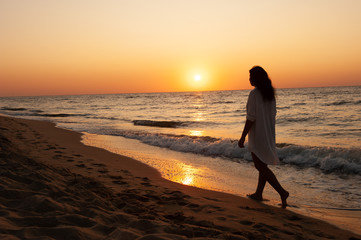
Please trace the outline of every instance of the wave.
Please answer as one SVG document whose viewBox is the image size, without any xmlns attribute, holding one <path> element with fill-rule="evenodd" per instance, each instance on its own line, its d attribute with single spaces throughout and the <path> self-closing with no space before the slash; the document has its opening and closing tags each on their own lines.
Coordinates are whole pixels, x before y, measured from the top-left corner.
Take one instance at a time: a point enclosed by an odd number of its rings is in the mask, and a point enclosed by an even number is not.
<svg viewBox="0 0 361 240">
<path fill-rule="evenodd" d="M 104 119 L 106 120 L 121 121 L 126 121 L 126 119 L 122 119 L 117 117 L 111 117 L 99 116 L 95 116 L 93 116 L 89 115 L 85 116 L 86 118 L 91 119 L 102 119 L 100 120 Z"/>
<path fill-rule="evenodd" d="M 41 110 L 37 110 L 35 109 L 34 110 L 30 110 L 30 112 L 39 113 L 45 112 Z"/>
<path fill-rule="evenodd" d="M 15 116 L 21 116 L 40 117 L 50 117 L 61 118 L 78 116 L 82 116 L 84 117 L 89 115 L 87 114 L 81 114 L 61 113 L 44 113 L 44 111 L 40 110 L 29 110 L 25 108 L 10 108 L 4 107 L 0 109 L 6 111 L 5 114 L 9 114 Z M 8 111 L 12 111 L 12 113 L 8 113 Z"/>
<path fill-rule="evenodd" d="M 285 163 L 296 165 L 303 167 L 313 167 L 318 168 L 327 173 L 336 172 L 341 173 L 354 174 L 361 175 L 361 152 L 360 148 L 344 148 L 322 147 L 309 147 L 292 145 L 282 148 L 278 148 L 277 151 L 280 159 Z"/>
<path fill-rule="evenodd" d="M 311 122 L 316 122 L 322 120 L 324 120 L 323 119 L 316 116 L 312 116 L 310 117 L 285 117 L 277 119 L 277 123 L 279 124 L 284 123 L 291 123 L 306 122 L 313 121 Z"/>
<path fill-rule="evenodd" d="M 36 116 L 47 117 L 67 117 L 78 116 L 75 114 L 68 114 L 60 113 L 58 114 L 32 114 L 32 116 Z"/>
<path fill-rule="evenodd" d="M 170 128 L 175 128 L 177 127 L 185 124 L 184 122 L 176 121 L 162 121 L 144 120 L 134 120 L 132 121 L 134 125 L 145 126 L 157 127 Z"/>
<path fill-rule="evenodd" d="M 16 108 L 6 107 L 2 107 L 1 110 L 12 111 L 25 111 L 28 109 L 24 108 Z"/>
<path fill-rule="evenodd" d="M 361 100 L 357 101 L 350 101 L 340 100 L 342 101 L 337 101 L 330 103 L 324 104 L 324 106 L 335 106 L 350 105 L 359 105 L 361 102 Z"/>
<path fill-rule="evenodd" d="M 358 148 L 342 149 L 344 148 L 316 147 L 300 146 L 282 143 L 284 144 L 277 144 L 277 152 L 280 158 L 281 164 L 288 164 L 306 168 L 310 167 L 317 168 L 326 173 L 333 173 L 357 175 L 361 175 L 361 150 Z M 128 138 L 137 139 L 146 144 L 169 149 L 180 152 L 186 152 L 204 155 L 205 156 L 226 158 L 226 159 L 237 162 L 244 161 L 252 161 L 251 155 L 248 151 L 247 147 L 242 149 L 238 147 L 237 140 L 227 139 L 221 139 L 209 137 L 198 137 L 182 135 L 175 135 L 157 134 L 141 132 L 132 132 L 126 131 L 110 135 L 119 135 Z"/>
<path fill-rule="evenodd" d="M 209 121 L 167 121 L 147 120 L 132 120 L 131 122 L 136 126 L 158 127 L 163 128 L 176 128 L 180 127 L 197 126 L 210 126 L 219 124 L 220 123 Z M 124 121 L 128 121 L 130 120 L 124 119 L 120 119 Z"/>
<path fill-rule="evenodd" d="M 214 101 L 216 102 L 212 102 L 212 104 L 233 104 L 237 102 L 235 101 Z"/>
</svg>

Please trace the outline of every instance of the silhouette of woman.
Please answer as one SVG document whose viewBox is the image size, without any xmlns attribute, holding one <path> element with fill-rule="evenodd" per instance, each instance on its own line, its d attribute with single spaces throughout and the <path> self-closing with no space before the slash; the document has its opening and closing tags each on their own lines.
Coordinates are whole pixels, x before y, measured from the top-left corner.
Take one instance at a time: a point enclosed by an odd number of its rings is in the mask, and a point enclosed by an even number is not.
<svg viewBox="0 0 361 240">
<path fill-rule="evenodd" d="M 263 192 L 266 182 L 269 182 L 274 189 L 278 192 L 281 198 L 283 208 L 287 207 L 287 199 L 289 194 L 280 184 L 273 172 L 268 168 L 268 164 L 278 164 L 279 160 L 276 152 L 275 137 L 275 126 L 276 106 L 274 89 L 266 71 L 262 67 L 256 66 L 250 70 L 250 84 L 255 87 L 250 93 L 247 102 L 247 114 L 246 121 L 241 138 L 238 143 L 239 147 L 243 149 L 246 136 L 248 135 L 248 149 L 251 153 L 255 167 L 259 173 L 257 189 L 255 193 L 247 195 L 249 198 L 260 201 L 263 201 Z"/>
</svg>

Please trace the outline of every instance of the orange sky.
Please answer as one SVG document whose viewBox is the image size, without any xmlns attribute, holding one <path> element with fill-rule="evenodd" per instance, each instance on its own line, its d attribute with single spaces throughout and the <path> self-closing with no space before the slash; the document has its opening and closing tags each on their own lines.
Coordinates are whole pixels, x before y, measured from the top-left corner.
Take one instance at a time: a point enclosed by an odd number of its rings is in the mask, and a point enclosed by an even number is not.
<svg viewBox="0 0 361 240">
<path fill-rule="evenodd" d="M 312 0 L 300 1 L 278 0 L 269 1 L 219 0 L 122 0 L 97 1 L 81 0 L 70 1 L 20 0 L 0 0 L 0 96 L 109 93 L 217 90 L 225 90 L 250 88 L 248 80 L 248 70 L 254 65 L 261 65 L 267 70 L 276 88 L 324 86 L 361 85 L 361 0 Z M 203 78 L 197 83 L 193 79 L 197 73 Z"/>
</svg>

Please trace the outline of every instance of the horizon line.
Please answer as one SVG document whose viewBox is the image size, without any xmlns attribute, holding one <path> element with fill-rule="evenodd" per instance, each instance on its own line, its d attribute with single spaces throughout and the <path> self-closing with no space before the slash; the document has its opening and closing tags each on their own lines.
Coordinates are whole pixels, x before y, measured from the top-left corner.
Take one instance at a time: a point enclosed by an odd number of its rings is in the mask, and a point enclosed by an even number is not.
<svg viewBox="0 0 361 240">
<path fill-rule="evenodd" d="M 158 91 L 150 92 L 134 92 L 102 93 L 90 93 L 68 94 L 55 94 L 33 95 L 18 95 L 0 96 L 0 98 L 15 97 L 42 97 L 63 96 L 70 96 L 101 95 L 107 95 L 128 94 L 144 94 L 171 93 L 188 93 L 207 92 L 228 91 L 238 91 L 249 90 L 253 88 L 251 86 L 250 88 L 236 89 L 211 90 L 200 90 L 178 91 L 162 91 L 156 92 Z M 283 87 L 279 88 L 273 87 L 276 89 L 296 89 L 317 88 L 326 88 L 347 87 L 361 87 L 361 83 L 356 85 L 340 85 L 324 86 L 320 86 L 298 87 Z"/>
</svg>

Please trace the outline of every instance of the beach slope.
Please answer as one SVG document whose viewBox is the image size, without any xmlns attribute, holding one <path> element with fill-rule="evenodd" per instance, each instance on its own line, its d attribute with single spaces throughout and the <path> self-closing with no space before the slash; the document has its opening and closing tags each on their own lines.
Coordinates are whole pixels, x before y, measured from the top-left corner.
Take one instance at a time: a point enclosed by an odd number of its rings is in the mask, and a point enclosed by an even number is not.
<svg viewBox="0 0 361 240">
<path fill-rule="evenodd" d="M 0 239 L 182 239 L 192 238 L 205 239 L 215 238 L 220 239 L 359 239 L 360 236 L 318 220 L 303 216 L 287 210 L 270 206 L 233 195 L 200 189 L 171 182 L 162 178 L 156 170 L 135 160 L 97 148 L 82 145 L 80 133 L 57 128 L 51 123 L 0 116 Z"/>
</svg>

